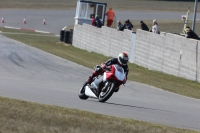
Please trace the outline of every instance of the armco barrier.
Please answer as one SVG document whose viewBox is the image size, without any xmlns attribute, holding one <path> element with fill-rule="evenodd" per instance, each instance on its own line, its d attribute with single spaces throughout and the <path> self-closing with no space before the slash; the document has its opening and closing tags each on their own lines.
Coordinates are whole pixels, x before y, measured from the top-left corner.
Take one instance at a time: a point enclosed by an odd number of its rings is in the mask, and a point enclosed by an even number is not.
<svg viewBox="0 0 200 133">
<path fill-rule="evenodd" d="M 135 34 L 128 30 L 125 30 L 124 32 L 114 29 L 103 26 L 102 28 L 97 28 L 93 26 L 87 24 L 79 25 L 76 24 L 74 27 L 73 38 L 73 46 L 90 51 L 102 54 L 106 56 L 116 57 L 119 53 L 123 51 L 128 53 L 129 57 L 129 62 L 142 66 L 151 70 L 155 70 L 169 74 L 200 82 L 200 41 L 192 39 L 188 39 L 184 37 L 177 35 L 168 33 L 160 34 L 156 34 L 138 29 L 137 30 L 136 34 Z"/>
</svg>

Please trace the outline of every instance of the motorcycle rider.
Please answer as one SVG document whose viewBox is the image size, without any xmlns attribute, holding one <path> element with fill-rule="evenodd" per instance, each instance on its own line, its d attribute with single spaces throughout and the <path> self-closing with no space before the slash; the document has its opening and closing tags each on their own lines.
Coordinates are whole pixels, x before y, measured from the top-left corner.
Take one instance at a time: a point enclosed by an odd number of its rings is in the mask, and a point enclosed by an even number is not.
<svg viewBox="0 0 200 133">
<path fill-rule="evenodd" d="M 99 84 L 102 83 L 103 79 L 103 76 L 97 79 L 92 82 L 92 80 L 94 77 L 99 75 L 103 73 L 104 72 L 103 69 L 107 68 L 112 65 L 115 64 L 117 64 L 121 66 L 124 70 L 125 76 L 126 76 L 126 80 L 127 80 L 127 76 L 129 71 L 127 63 L 128 63 L 129 58 L 127 53 L 123 52 L 119 54 L 118 57 L 119 58 L 112 58 L 107 61 L 107 62 L 101 64 L 103 65 L 99 66 L 96 66 L 94 71 L 90 77 L 89 75 L 88 82 L 88 83 L 92 85 L 90 87 L 93 92 L 97 95 L 98 95 L 98 92 Z M 115 92 L 116 92 L 120 89 L 118 87 Z"/>
</svg>

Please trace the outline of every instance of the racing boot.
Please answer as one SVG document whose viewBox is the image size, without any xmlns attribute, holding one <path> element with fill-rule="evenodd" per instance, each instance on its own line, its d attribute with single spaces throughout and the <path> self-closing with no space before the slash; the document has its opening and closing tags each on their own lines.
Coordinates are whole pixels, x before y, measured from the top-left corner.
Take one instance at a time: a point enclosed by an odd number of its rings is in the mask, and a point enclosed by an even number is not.
<svg viewBox="0 0 200 133">
<path fill-rule="evenodd" d="M 91 84 L 93 80 L 93 78 L 103 73 L 104 71 L 103 72 L 101 67 L 97 65 L 98 66 L 94 67 L 94 70 L 91 76 L 89 76 L 88 81 L 89 84 Z"/>
<path fill-rule="evenodd" d="M 89 76 L 88 79 L 88 83 L 91 84 L 92 82 L 93 77 L 91 76 Z"/>
<path fill-rule="evenodd" d="M 88 77 L 88 83 L 91 84 L 93 80 L 94 74 L 92 74 L 92 75 Z"/>
</svg>

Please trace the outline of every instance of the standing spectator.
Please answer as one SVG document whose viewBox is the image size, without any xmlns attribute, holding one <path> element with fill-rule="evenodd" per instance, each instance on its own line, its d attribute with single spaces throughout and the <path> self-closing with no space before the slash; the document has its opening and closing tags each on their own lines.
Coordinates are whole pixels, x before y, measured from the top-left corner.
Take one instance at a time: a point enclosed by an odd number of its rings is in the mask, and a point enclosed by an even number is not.
<svg viewBox="0 0 200 133">
<path fill-rule="evenodd" d="M 99 18 L 98 15 L 96 15 L 95 20 L 95 25 L 96 27 L 101 28 L 102 27 L 102 23 Z"/>
<path fill-rule="evenodd" d="M 110 27 L 111 27 L 115 16 L 114 10 L 113 12 L 112 8 L 110 8 L 109 11 L 106 12 L 107 20 L 107 26 Z"/>
<path fill-rule="evenodd" d="M 95 19 L 93 14 L 92 17 L 92 26 L 95 26 Z"/>
<path fill-rule="evenodd" d="M 130 21 L 129 19 L 125 21 L 124 28 L 130 30 L 132 30 L 134 26 L 133 25 Z"/>
<path fill-rule="evenodd" d="M 152 32 L 158 34 L 159 34 L 158 25 L 157 20 L 155 18 L 153 21 L 152 28 Z"/>
<path fill-rule="evenodd" d="M 140 21 L 141 27 L 141 29 L 147 31 L 149 31 L 149 29 L 147 25 L 143 22 L 143 20 Z"/>
<path fill-rule="evenodd" d="M 184 37 L 189 38 L 200 40 L 200 39 L 196 33 L 192 30 L 191 30 L 189 26 L 186 26 L 185 33 L 186 31 L 186 36 Z"/>
<path fill-rule="evenodd" d="M 117 28 L 118 31 L 123 31 L 124 30 L 124 26 L 120 21 L 116 22 L 118 23 Z"/>
</svg>

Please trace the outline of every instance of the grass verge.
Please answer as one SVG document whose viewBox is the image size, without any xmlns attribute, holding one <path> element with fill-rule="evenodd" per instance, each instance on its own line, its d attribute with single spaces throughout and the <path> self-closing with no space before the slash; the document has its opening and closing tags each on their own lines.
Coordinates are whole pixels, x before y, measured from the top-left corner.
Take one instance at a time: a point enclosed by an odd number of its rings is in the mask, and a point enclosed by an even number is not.
<svg viewBox="0 0 200 133">
<path fill-rule="evenodd" d="M 90 112 L 82 111 L 74 109 L 70 109 L 56 106 L 52 106 L 40 104 L 33 103 L 24 101 L 5 98 L 0 98 L 1 103 L 0 106 L 0 116 L 1 120 L 0 123 L 1 127 L 0 129 L 0 133 L 198 133 L 195 131 L 187 130 L 170 127 L 159 125 L 152 124 L 145 122 L 138 121 L 129 119 L 120 118 L 97 114 Z"/>
</svg>

